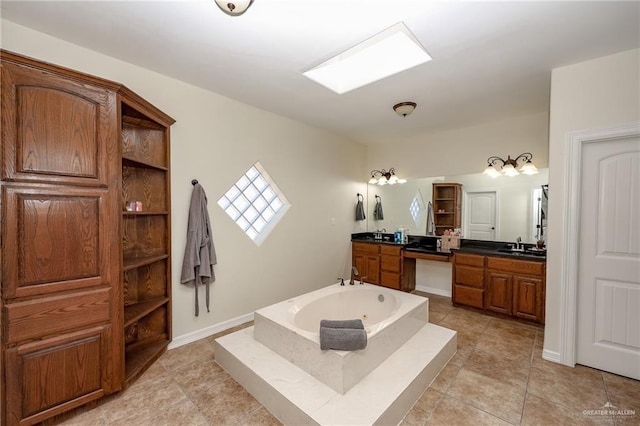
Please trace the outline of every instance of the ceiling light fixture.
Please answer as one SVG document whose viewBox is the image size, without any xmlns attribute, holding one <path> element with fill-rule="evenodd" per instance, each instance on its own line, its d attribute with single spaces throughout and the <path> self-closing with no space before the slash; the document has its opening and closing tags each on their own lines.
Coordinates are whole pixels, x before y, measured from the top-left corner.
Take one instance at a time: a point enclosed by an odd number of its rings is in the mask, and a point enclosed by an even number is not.
<svg viewBox="0 0 640 426">
<path fill-rule="evenodd" d="M 519 155 L 513 160 L 510 156 L 505 160 L 496 156 L 489 157 L 487 161 L 488 165 L 483 173 L 495 178 L 503 174 L 510 177 L 515 176 L 521 173 L 527 175 L 533 175 L 538 173 L 538 170 L 532 162 L 532 153 L 524 153 Z M 519 160 L 523 160 L 523 163 L 519 170 L 517 169 Z"/>
<path fill-rule="evenodd" d="M 390 76 L 431 60 L 430 56 L 415 37 L 404 24 L 400 22 L 365 41 L 355 46 L 303 73 L 307 77 L 337 93 L 342 94 L 373 82 Z"/>
<path fill-rule="evenodd" d="M 390 168 L 387 172 L 385 169 L 379 170 L 371 170 L 371 179 L 367 182 L 370 184 L 384 185 L 389 184 L 389 185 L 398 184 L 402 184 L 406 182 L 406 179 L 399 179 L 395 174 L 394 168 Z"/>
<path fill-rule="evenodd" d="M 409 115 L 413 112 L 417 105 L 415 102 L 402 102 L 393 106 L 394 111 L 401 117 L 405 117 Z"/>
<path fill-rule="evenodd" d="M 247 9 L 251 6 L 254 0 L 236 0 L 232 2 L 223 0 L 215 0 L 215 2 L 220 9 L 225 13 L 231 16 L 239 16 L 245 13 Z"/>
</svg>

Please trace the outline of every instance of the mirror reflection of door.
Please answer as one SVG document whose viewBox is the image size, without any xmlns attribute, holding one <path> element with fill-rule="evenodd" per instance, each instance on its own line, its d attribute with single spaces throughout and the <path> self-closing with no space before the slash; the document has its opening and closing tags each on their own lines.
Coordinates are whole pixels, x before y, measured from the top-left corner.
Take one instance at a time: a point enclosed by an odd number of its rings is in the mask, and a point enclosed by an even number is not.
<svg viewBox="0 0 640 426">
<path fill-rule="evenodd" d="M 465 238 L 480 240 L 495 240 L 497 235 L 496 228 L 496 214 L 497 210 L 496 206 L 497 200 L 496 191 L 484 191 L 480 192 L 466 192 L 465 219 L 465 224 L 463 229 Z"/>
</svg>

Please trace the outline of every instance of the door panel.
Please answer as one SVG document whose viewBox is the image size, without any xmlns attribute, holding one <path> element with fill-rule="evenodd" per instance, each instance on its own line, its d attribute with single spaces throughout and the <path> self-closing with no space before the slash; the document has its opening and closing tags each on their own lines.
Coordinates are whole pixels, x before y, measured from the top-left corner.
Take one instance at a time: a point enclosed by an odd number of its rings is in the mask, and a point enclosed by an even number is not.
<svg viewBox="0 0 640 426">
<path fill-rule="evenodd" d="M 584 143 L 581 160 L 580 227 L 578 265 L 578 301 L 576 362 L 640 380 L 640 139 L 636 137 Z"/>
<path fill-rule="evenodd" d="M 111 329 L 108 325 L 81 331 L 14 347 L 6 350 L 6 387 L 9 403 L 7 407 L 9 423 L 18 424 L 22 419 L 31 424 L 51 415 L 51 410 L 59 412 L 104 395 L 106 390 L 112 386 L 112 380 L 108 352 Z"/>
<path fill-rule="evenodd" d="M 505 314 L 510 315 L 512 311 L 512 275 L 510 274 L 490 271 L 487 272 L 486 299 L 485 298 L 486 309 Z"/>
<path fill-rule="evenodd" d="M 486 192 L 471 192 L 467 193 L 466 217 L 465 232 L 469 236 L 465 238 L 491 241 L 496 239 L 496 195 L 495 191 L 488 191 Z"/>
<path fill-rule="evenodd" d="M 117 244 L 115 224 L 106 218 L 113 216 L 109 209 L 111 205 L 107 191 L 67 187 L 31 188 L 4 186 L 2 192 L 5 208 L 5 219 L 2 224 L 6 250 L 3 257 L 2 279 L 4 295 L 9 298 L 29 296 L 92 286 L 105 285 L 117 278 L 110 271 L 117 268 L 110 256 L 112 245 Z"/>
<path fill-rule="evenodd" d="M 2 108 L 3 148 L 2 179 L 6 180 L 107 186 L 109 177 L 113 172 L 111 163 L 107 161 L 108 150 L 118 146 L 113 143 L 117 137 L 114 124 L 116 118 L 115 93 L 53 74 L 39 71 L 3 61 L 2 72 Z"/>
</svg>

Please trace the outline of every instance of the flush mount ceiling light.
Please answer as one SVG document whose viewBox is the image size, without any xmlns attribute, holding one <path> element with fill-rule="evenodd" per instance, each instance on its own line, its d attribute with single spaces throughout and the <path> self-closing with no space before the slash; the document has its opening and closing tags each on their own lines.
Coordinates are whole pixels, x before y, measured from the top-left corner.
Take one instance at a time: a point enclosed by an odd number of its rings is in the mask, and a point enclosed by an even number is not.
<svg viewBox="0 0 640 426">
<path fill-rule="evenodd" d="M 394 111 L 401 117 L 405 117 L 409 115 L 413 112 L 417 105 L 415 102 L 402 102 L 393 106 Z"/>
<path fill-rule="evenodd" d="M 387 77 L 431 60 L 430 56 L 404 24 L 400 22 L 363 42 L 303 73 L 307 77 L 337 93 L 342 94 L 373 82 Z"/>
<path fill-rule="evenodd" d="M 239 16 L 246 12 L 246 11 L 252 4 L 254 0 L 237 0 L 233 1 L 215 0 L 215 2 L 220 9 L 227 14 L 231 16 Z"/>
<path fill-rule="evenodd" d="M 533 175 L 538 173 L 538 170 L 532 162 L 532 153 L 524 153 L 519 155 L 513 160 L 510 156 L 505 160 L 496 156 L 489 157 L 487 161 L 488 165 L 483 173 L 495 178 L 503 174 L 510 177 L 518 175 L 520 173 L 527 175 Z M 523 160 L 523 163 L 519 170 L 517 169 L 519 160 Z"/>
<path fill-rule="evenodd" d="M 406 182 L 406 179 L 399 179 L 395 174 L 394 168 L 390 168 L 387 172 L 385 169 L 379 170 L 371 170 L 371 179 L 367 182 L 370 184 L 385 185 L 387 184 L 392 185 L 397 183 L 401 184 Z"/>
</svg>

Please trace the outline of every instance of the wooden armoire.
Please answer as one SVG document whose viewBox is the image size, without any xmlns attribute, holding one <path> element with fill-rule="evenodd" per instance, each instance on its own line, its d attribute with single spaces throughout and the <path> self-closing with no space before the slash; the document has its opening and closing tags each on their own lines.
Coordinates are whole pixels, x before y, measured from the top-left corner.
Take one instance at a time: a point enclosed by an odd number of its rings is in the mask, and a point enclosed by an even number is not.
<svg viewBox="0 0 640 426">
<path fill-rule="evenodd" d="M 0 340 L 1 344 L 0 423 L 4 425 L 34 424 L 120 390 L 139 375 L 165 351 L 171 339 L 171 306 L 169 129 L 175 120 L 120 84 L 4 51 L 0 51 L 1 81 L 1 159 Z"/>
</svg>

